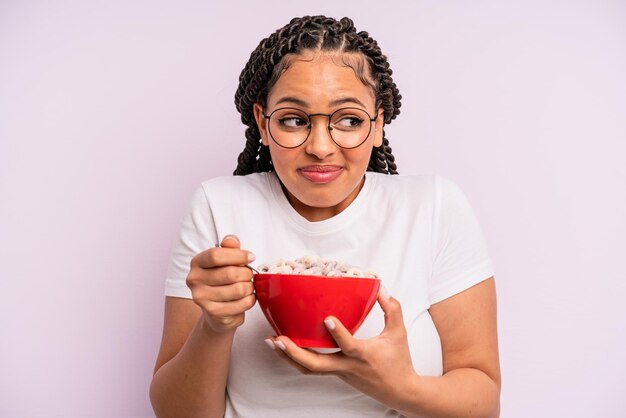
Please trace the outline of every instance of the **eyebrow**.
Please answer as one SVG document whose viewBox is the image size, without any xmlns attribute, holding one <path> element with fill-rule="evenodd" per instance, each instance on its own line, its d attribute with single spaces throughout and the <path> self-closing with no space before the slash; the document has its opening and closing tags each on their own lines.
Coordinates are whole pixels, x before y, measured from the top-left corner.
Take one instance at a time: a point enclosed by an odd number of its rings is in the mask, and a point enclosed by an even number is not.
<svg viewBox="0 0 626 418">
<path fill-rule="evenodd" d="M 335 106 L 350 103 L 358 104 L 364 108 L 366 107 L 361 101 L 354 97 L 342 97 L 337 99 L 332 100 L 329 104 L 331 106 Z M 276 102 L 276 105 L 287 102 L 295 104 L 304 107 L 309 107 L 308 103 L 305 101 L 296 97 L 288 96 L 283 97 Z"/>
</svg>

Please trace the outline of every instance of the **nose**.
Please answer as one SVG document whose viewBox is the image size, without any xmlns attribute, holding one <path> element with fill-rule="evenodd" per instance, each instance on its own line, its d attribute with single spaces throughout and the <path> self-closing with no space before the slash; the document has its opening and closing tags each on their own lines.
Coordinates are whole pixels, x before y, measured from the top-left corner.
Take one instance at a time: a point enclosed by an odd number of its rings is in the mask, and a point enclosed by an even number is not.
<svg viewBox="0 0 626 418">
<path fill-rule="evenodd" d="M 317 118 L 315 122 L 311 118 L 311 130 L 308 138 L 305 144 L 305 151 L 309 154 L 316 156 L 320 160 L 324 159 L 332 155 L 337 149 L 337 145 L 333 142 L 328 129 L 328 122 L 327 117 L 324 115 Z"/>
</svg>

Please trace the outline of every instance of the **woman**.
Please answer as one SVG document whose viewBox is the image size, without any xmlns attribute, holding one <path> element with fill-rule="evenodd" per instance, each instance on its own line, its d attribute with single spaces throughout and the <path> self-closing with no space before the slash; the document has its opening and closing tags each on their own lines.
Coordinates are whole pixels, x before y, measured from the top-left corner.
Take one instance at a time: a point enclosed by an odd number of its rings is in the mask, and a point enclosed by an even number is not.
<svg viewBox="0 0 626 418">
<path fill-rule="evenodd" d="M 241 74 L 235 102 L 246 128 L 247 142 L 234 175 L 205 181 L 196 192 L 173 253 L 167 280 L 164 332 L 150 393 L 156 416 L 350 417 L 377 416 L 453 417 L 498 417 L 499 411 L 500 376 L 497 344 L 495 287 L 491 266 L 476 220 L 462 192 L 451 182 L 439 177 L 396 177 L 396 166 L 383 127 L 399 114 L 400 98 L 385 56 L 367 32 L 357 32 L 348 17 L 338 21 L 322 16 L 296 18 L 260 43 Z M 301 348 L 284 336 L 275 336 L 256 303 L 248 265 L 298 257 L 310 253 L 378 271 L 384 288 L 373 311 L 354 338 L 333 316 L 324 322 L 343 351 L 325 355 Z"/>
</svg>

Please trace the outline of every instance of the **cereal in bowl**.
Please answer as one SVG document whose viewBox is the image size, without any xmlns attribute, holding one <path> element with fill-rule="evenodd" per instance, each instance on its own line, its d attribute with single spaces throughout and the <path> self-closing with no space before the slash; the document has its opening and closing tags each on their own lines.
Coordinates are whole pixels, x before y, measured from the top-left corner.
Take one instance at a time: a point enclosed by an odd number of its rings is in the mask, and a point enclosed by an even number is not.
<svg viewBox="0 0 626 418">
<path fill-rule="evenodd" d="M 360 277 L 377 278 L 376 272 L 368 271 L 364 271 L 347 263 L 330 260 L 319 257 L 306 255 L 293 261 L 281 259 L 269 264 L 263 264 L 258 267 L 259 273 L 270 274 L 280 274 L 309 275 L 333 277 Z"/>
</svg>

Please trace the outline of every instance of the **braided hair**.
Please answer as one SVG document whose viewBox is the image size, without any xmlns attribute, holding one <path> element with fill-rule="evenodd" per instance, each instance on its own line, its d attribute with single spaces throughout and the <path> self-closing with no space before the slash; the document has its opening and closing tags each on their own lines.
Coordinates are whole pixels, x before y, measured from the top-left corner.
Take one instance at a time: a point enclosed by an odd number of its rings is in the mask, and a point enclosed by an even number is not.
<svg viewBox="0 0 626 418">
<path fill-rule="evenodd" d="M 269 147 L 262 144 L 260 133 L 253 114 L 253 106 L 255 102 L 265 105 L 268 93 L 285 69 L 286 58 L 307 50 L 335 52 L 358 53 L 364 57 L 369 71 L 369 79 L 355 70 L 360 79 L 373 87 L 377 107 L 383 106 L 384 114 L 384 123 L 389 124 L 400 112 L 401 96 L 391 76 L 392 70 L 376 41 L 365 31 L 357 32 L 351 19 L 345 17 L 338 21 L 325 16 L 306 16 L 292 19 L 288 24 L 261 41 L 257 48 L 253 51 L 239 78 L 239 85 L 235 95 L 235 105 L 241 116 L 241 120 L 247 127 L 245 134 L 247 141 L 244 149 L 240 154 L 234 175 L 244 175 L 252 173 L 273 171 L 273 167 Z M 387 174 L 398 174 L 394 156 L 383 128 L 383 144 L 379 147 L 373 147 L 367 170 Z"/>
</svg>

